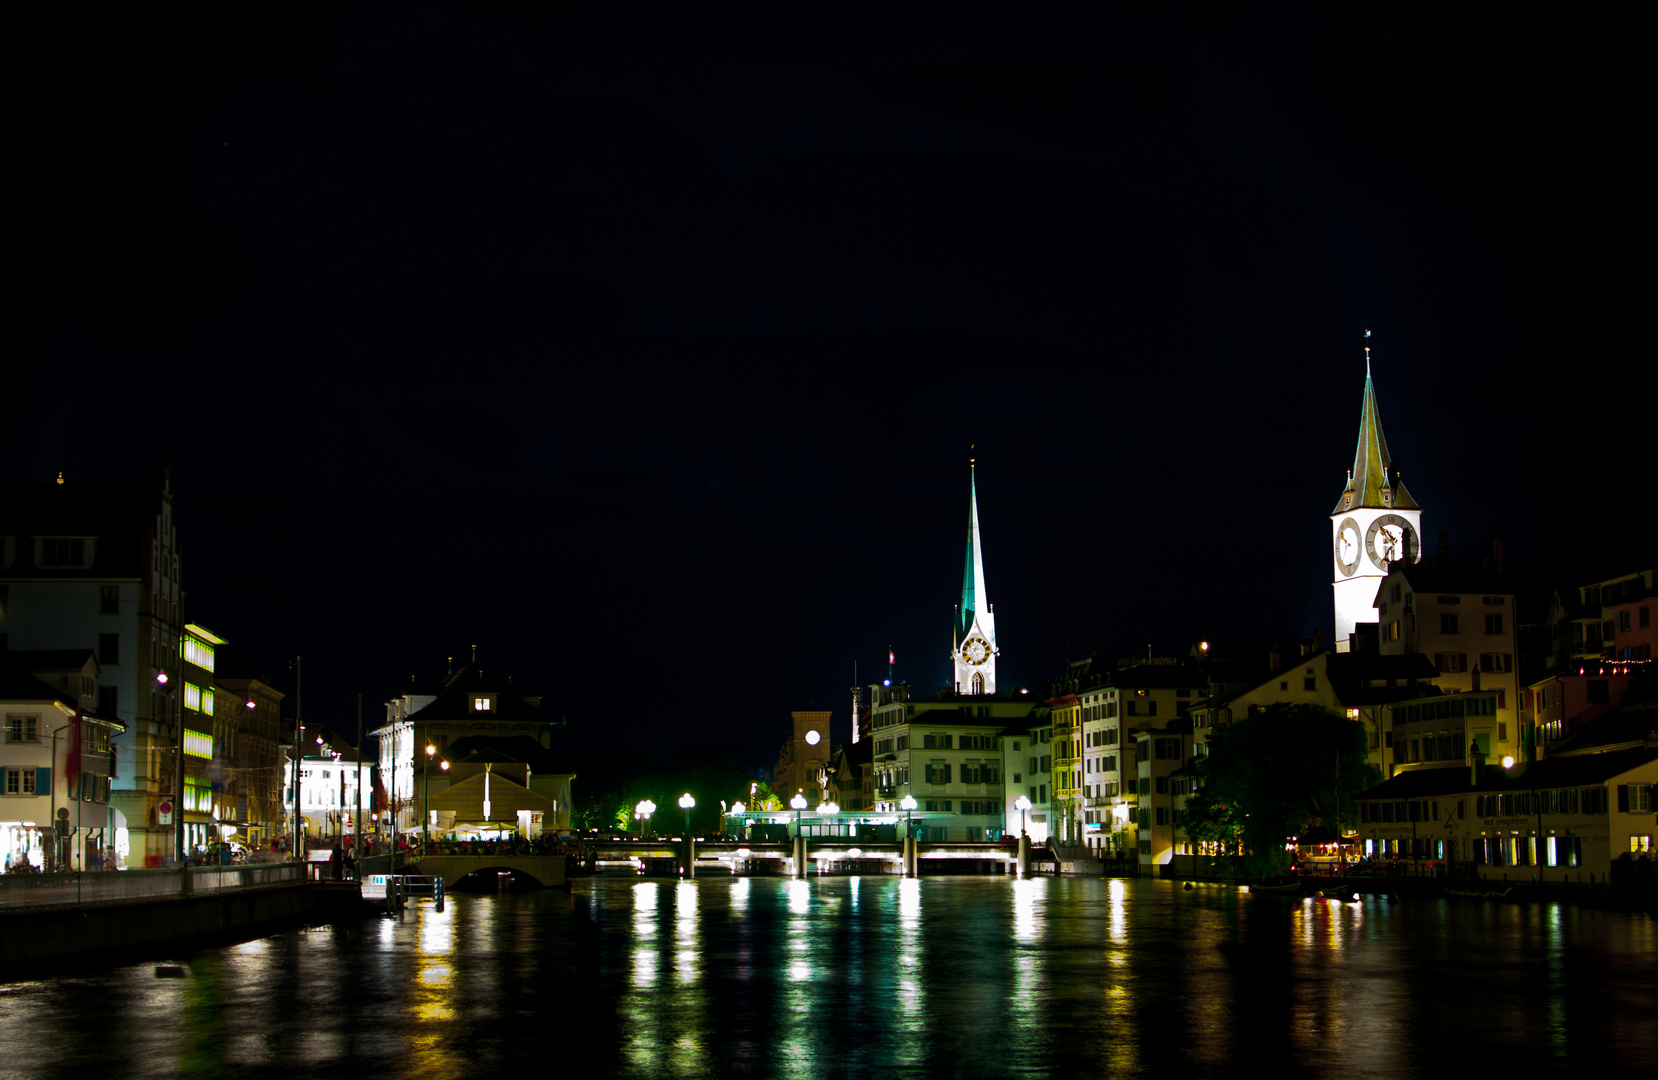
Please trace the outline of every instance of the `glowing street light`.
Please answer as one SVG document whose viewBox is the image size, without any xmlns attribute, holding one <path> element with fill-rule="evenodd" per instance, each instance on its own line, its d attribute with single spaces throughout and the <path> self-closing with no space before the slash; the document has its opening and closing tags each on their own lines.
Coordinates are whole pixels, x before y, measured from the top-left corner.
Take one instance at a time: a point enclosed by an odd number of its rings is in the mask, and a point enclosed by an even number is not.
<svg viewBox="0 0 1658 1080">
<path fill-rule="evenodd" d="M 635 818 L 641 821 L 641 838 L 648 834 L 649 820 L 656 808 L 656 804 L 651 799 L 643 799 L 636 805 Z"/>
<path fill-rule="evenodd" d="M 422 839 L 422 855 L 426 854 L 428 850 L 430 821 L 431 817 L 429 804 L 430 786 L 430 766 L 437 753 L 435 745 L 428 743 L 425 748 L 426 757 L 423 769 L 424 775 L 424 809 Z M 449 768 L 448 760 L 441 760 L 440 765 L 441 770 L 446 772 Z M 318 742 L 323 742 L 319 737 Z"/>
<path fill-rule="evenodd" d="M 796 822 L 797 826 L 796 833 L 797 837 L 801 835 L 800 828 L 800 815 L 803 810 L 807 808 L 808 803 L 803 794 L 803 790 L 797 790 L 797 794 L 790 799 L 790 805 L 796 812 Z"/>
<path fill-rule="evenodd" d="M 1021 836 L 1027 836 L 1026 823 L 1026 812 L 1031 808 L 1032 804 L 1029 798 L 1025 795 L 1020 795 L 1015 802 L 1015 806 L 1021 813 Z"/>
<path fill-rule="evenodd" d="M 913 836 L 913 831 L 910 814 L 919 806 L 912 794 L 906 794 L 900 802 L 899 807 L 906 813 L 906 837 Z"/>
<path fill-rule="evenodd" d="M 688 841 L 690 836 L 689 811 L 696 806 L 696 801 L 690 793 L 686 791 L 678 800 L 678 804 L 684 812 L 685 818 L 685 834 Z"/>
</svg>

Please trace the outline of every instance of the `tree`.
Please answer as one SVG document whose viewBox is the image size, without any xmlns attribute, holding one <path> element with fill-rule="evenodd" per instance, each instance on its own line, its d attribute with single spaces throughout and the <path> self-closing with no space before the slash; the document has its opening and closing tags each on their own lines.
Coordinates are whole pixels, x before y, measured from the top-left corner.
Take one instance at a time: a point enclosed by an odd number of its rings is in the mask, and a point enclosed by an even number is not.
<svg viewBox="0 0 1658 1080">
<path fill-rule="evenodd" d="M 1251 868 L 1258 876 L 1268 876 L 1288 868 L 1285 840 L 1322 824 L 1339 833 L 1358 824 L 1353 796 L 1381 781 L 1381 773 L 1368 762 L 1368 737 L 1362 724 L 1320 706 L 1279 703 L 1265 708 L 1240 721 L 1213 729 L 1207 755 L 1198 762 L 1200 793 L 1188 801 L 1186 832 L 1193 840 L 1241 841 Z"/>
</svg>

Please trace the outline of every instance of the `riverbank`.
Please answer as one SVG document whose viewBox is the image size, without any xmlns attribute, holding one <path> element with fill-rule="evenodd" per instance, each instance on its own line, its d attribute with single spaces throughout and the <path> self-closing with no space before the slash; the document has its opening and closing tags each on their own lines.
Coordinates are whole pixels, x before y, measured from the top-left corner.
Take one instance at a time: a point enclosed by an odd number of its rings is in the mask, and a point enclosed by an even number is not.
<svg viewBox="0 0 1658 1080">
<path fill-rule="evenodd" d="M 184 948 L 210 947 L 242 941 L 298 926 L 363 918 L 378 909 L 362 900 L 357 889 L 303 882 L 191 896 L 102 901 L 33 907 L 0 911 L 0 971 L 7 980 L 64 972 L 82 964 L 135 961 Z"/>
</svg>

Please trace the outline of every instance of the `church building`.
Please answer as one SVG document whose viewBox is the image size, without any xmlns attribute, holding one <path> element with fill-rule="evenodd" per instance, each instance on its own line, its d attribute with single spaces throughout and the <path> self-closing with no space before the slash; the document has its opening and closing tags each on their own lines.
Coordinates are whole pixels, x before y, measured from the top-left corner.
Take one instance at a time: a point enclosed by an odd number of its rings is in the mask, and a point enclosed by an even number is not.
<svg viewBox="0 0 1658 1080">
<path fill-rule="evenodd" d="M 1421 556 L 1420 527 L 1421 509 L 1404 486 L 1388 450 L 1379 415 L 1366 346 L 1366 368 L 1358 444 L 1345 489 L 1330 516 L 1333 553 L 1334 627 L 1333 641 L 1338 652 L 1349 652 L 1356 626 L 1379 622 L 1374 600 L 1391 563 L 1398 561 L 1418 562 Z"/>
</svg>

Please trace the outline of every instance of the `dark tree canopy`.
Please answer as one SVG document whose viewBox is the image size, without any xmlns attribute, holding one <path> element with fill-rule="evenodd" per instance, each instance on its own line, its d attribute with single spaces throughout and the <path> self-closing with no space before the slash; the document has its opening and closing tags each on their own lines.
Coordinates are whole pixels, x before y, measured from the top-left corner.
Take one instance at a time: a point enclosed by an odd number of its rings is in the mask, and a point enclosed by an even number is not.
<svg viewBox="0 0 1658 1080">
<path fill-rule="evenodd" d="M 1201 791 L 1188 802 L 1187 834 L 1197 841 L 1241 842 L 1253 869 L 1262 875 L 1280 872 L 1288 863 L 1285 840 L 1321 825 L 1339 832 L 1358 824 L 1352 796 L 1382 780 L 1379 770 L 1368 762 L 1367 735 L 1364 726 L 1321 706 L 1279 703 L 1215 730 L 1209 740 L 1209 753 L 1198 763 Z"/>
</svg>

